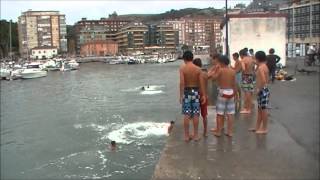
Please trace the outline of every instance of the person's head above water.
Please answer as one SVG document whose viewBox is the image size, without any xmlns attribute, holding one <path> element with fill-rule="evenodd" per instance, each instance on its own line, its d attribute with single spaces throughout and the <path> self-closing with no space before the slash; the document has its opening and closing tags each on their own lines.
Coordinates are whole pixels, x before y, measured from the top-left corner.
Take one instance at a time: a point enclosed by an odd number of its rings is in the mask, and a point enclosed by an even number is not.
<svg viewBox="0 0 320 180">
<path fill-rule="evenodd" d="M 200 58 L 197 58 L 193 60 L 193 64 L 195 64 L 197 66 L 201 68 L 202 66 L 202 62 Z"/>
<path fill-rule="evenodd" d="M 193 53 L 190 51 L 185 51 L 183 55 L 184 62 L 185 61 L 193 61 Z"/>
<path fill-rule="evenodd" d="M 220 55 L 220 57 L 219 55 L 217 59 L 218 61 L 221 65 L 228 66 L 230 62 L 229 58 L 225 55 Z"/>
<path fill-rule="evenodd" d="M 172 126 L 175 122 L 174 121 L 170 121 L 170 123 Z"/>
<path fill-rule="evenodd" d="M 116 145 L 116 141 L 111 141 L 110 145 L 111 143 L 111 146 L 115 147 Z"/>
</svg>

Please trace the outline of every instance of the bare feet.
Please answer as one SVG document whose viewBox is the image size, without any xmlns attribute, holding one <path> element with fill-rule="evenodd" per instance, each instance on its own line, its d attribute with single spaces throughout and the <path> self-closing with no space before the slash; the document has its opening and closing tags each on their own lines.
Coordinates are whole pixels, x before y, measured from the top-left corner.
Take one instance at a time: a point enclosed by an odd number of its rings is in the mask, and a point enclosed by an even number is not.
<svg viewBox="0 0 320 180">
<path fill-rule="evenodd" d="M 205 137 L 209 136 L 207 134 L 207 132 L 203 132 L 203 136 Z"/>
<path fill-rule="evenodd" d="M 195 135 L 193 138 L 194 141 L 199 141 L 200 139 L 201 138 L 197 136 L 199 135 Z"/>
<path fill-rule="evenodd" d="M 267 134 L 268 131 L 266 130 L 260 130 L 256 131 L 256 134 Z"/>
<path fill-rule="evenodd" d="M 214 135 L 217 137 L 220 137 L 221 135 L 222 134 L 216 131 L 214 131 L 213 134 Z"/>
<path fill-rule="evenodd" d="M 248 129 L 248 131 L 255 132 L 256 132 L 256 128 L 252 128 Z"/>
<path fill-rule="evenodd" d="M 233 136 L 233 133 L 225 133 L 226 136 L 231 137 Z"/>
<path fill-rule="evenodd" d="M 188 142 L 193 139 L 192 138 L 191 136 L 185 136 L 184 138 L 185 142 Z"/>
<path fill-rule="evenodd" d="M 213 128 L 209 130 L 212 132 L 218 132 L 218 129 L 217 128 Z"/>
<path fill-rule="evenodd" d="M 248 110 L 242 110 L 241 109 L 240 114 L 250 114 L 252 112 Z"/>
</svg>

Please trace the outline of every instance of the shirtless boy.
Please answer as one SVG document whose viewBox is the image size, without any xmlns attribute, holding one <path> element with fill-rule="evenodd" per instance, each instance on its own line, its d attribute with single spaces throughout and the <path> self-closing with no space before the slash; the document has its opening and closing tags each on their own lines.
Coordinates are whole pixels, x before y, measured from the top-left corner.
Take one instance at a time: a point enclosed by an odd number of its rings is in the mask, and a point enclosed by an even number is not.
<svg viewBox="0 0 320 180">
<path fill-rule="evenodd" d="M 266 64 L 267 60 L 266 59 L 266 55 L 263 51 L 260 51 L 256 52 L 255 56 L 258 66 L 256 73 L 257 83 L 256 85 L 257 91 L 258 113 L 256 125 L 255 129 L 254 127 L 248 130 L 258 133 L 256 134 L 266 134 L 267 132 L 267 128 L 268 114 L 267 109 L 269 101 L 270 92 L 267 86 L 269 81 L 269 72 L 268 68 Z"/>
<path fill-rule="evenodd" d="M 207 90 L 208 84 L 208 76 L 206 71 L 202 71 L 202 76 L 204 83 L 204 90 L 205 92 L 204 97 L 206 98 L 206 102 L 204 104 L 200 104 L 200 110 L 203 121 L 203 128 L 204 128 L 203 132 L 203 136 L 206 137 L 207 137 L 207 120 L 208 110 L 207 112 L 208 98 Z M 202 62 L 200 58 L 197 58 L 193 60 L 193 63 L 200 68 L 202 67 Z"/>
<path fill-rule="evenodd" d="M 208 78 L 216 79 L 219 87 L 219 91 L 217 101 L 216 107 L 217 119 L 217 130 L 212 132 L 217 137 L 221 136 L 221 133 L 224 115 L 227 114 L 227 132 L 225 135 L 232 137 L 233 133 L 233 122 L 235 111 L 235 96 L 237 96 L 237 92 L 235 75 L 235 71 L 231 68 L 228 66 L 230 62 L 230 61 L 227 56 L 222 55 L 217 58 L 218 60 L 218 65 L 216 69 L 208 74 Z"/>
<path fill-rule="evenodd" d="M 198 125 L 200 109 L 200 91 L 202 96 L 201 99 L 201 103 L 204 104 L 205 102 L 205 97 L 204 84 L 202 76 L 201 69 L 193 64 L 193 55 L 191 51 L 186 51 L 183 55 L 184 62 L 185 64 L 180 67 L 180 102 L 182 105 L 182 112 L 184 115 L 184 137 L 185 141 L 189 141 L 193 138 L 195 141 L 199 140 L 198 131 Z M 189 131 L 189 122 L 192 118 L 193 122 L 193 137 L 190 136 Z"/>
<path fill-rule="evenodd" d="M 251 113 L 252 105 L 252 94 L 254 90 L 253 79 L 254 68 L 255 64 L 254 59 L 247 54 L 246 49 L 245 51 L 244 49 L 240 51 L 241 62 L 242 66 L 242 82 L 241 86 L 243 91 L 244 91 L 244 106 L 240 113 Z"/>
</svg>

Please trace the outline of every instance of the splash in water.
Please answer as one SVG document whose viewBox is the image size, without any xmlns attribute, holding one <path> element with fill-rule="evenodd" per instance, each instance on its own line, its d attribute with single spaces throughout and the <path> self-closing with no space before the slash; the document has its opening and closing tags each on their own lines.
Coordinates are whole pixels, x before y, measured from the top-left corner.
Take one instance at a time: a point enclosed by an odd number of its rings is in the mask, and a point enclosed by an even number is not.
<svg viewBox="0 0 320 180">
<path fill-rule="evenodd" d="M 168 123 L 164 123 L 144 122 L 136 122 L 138 123 L 133 123 L 125 125 L 118 129 L 110 132 L 102 138 L 116 141 L 118 143 L 129 144 L 134 142 L 135 140 L 142 139 L 152 136 L 162 136 L 167 135 L 167 129 L 169 124 Z"/>
</svg>

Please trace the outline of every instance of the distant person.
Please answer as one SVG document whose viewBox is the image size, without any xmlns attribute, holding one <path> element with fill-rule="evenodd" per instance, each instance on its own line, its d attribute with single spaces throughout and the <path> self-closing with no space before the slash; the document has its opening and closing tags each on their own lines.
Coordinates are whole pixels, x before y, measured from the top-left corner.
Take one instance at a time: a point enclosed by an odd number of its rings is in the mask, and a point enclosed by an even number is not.
<svg viewBox="0 0 320 180">
<path fill-rule="evenodd" d="M 217 68 L 213 71 L 210 72 L 208 76 L 209 78 L 216 79 L 219 87 L 219 92 L 216 106 L 217 120 L 217 129 L 212 133 L 217 137 L 221 136 L 222 127 L 223 121 L 225 114 L 227 115 L 227 131 L 226 135 L 230 137 L 234 136 L 233 135 L 233 122 L 235 111 L 235 96 L 237 96 L 236 79 L 236 74 L 234 70 L 228 66 L 230 62 L 230 61 L 227 56 L 222 55 L 218 57 L 218 64 Z"/>
<path fill-rule="evenodd" d="M 240 91 L 242 90 L 240 88 L 242 76 L 242 67 L 241 62 L 239 58 L 239 54 L 237 52 L 232 54 L 233 58 L 233 59 L 235 62 L 233 67 L 232 68 L 236 73 L 236 74 L 237 90 Z M 240 96 L 239 98 L 241 98 Z"/>
<path fill-rule="evenodd" d="M 240 54 L 242 67 L 242 82 L 241 87 L 244 93 L 244 106 L 240 113 L 246 113 L 244 114 L 251 113 L 252 105 L 252 94 L 254 90 L 254 86 L 253 82 L 254 78 L 253 76 L 255 63 L 252 57 L 248 56 L 246 50 L 244 49 L 242 49 L 239 54 Z"/>
<path fill-rule="evenodd" d="M 253 49 L 249 49 L 249 55 L 253 57 L 254 55 L 254 50 Z"/>
<path fill-rule="evenodd" d="M 204 82 L 204 86 L 205 94 L 202 96 L 206 98 L 206 100 L 204 104 L 200 104 L 201 114 L 201 116 L 203 120 L 203 128 L 204 126 L 203 136 L 206 137 L 207 135 L 207 117 L 208 113 L 207 109 L 208 103 L 208 96 L 207 92 L 208 82 L 208 77 L 207 72 L 203 70 L 202 73 L 202 77 Z M 200 58 L 197 58 L 193 60 L 193 63 L 200 68 L 202 68 L 202 62 Z"/>
<path fill-rule="evenodd" d="M 255 55 L 255 56 L 258 66 L 256 73 L 257 77 L 257 88 L 256 86 L 257 92 L 258 113 L 257 118 L 256 127 L 248 130 L 253 131 L 259 134 L 263 134 L 267 133 L 267 127 L 268 115 L 267 108 L 268 106 L 270 93 L 267 84 L 268 86 L 269 76 L 269 72 L 268 68 L 266 64 L 267 59 L 266 58 L 266 54 L 262 51 L 258 51 Z"/>
<path fill-rule="evenodd" d="M 193 55 L 191 51 L 187 51 L 183 53 L 184 64 L 180 68 L 180 102 L 182 105 L 182 112 L 184 115 L 184 138 L 186 142 L 187 142 L 193 138 L 195 141 L 199 141 L 198 130 L 198 125 L 200 110 L 200 98 L 202 104 L 206 103 L 205 102 L 205 96 L 203 77 L 202 79 L 202 73 L 200 68 L 193 64 Z M 193 122 L 193 137 L 190 136 L 189 131 L 189 122 L 192 118 Z M 200 97 L 200 91 L 202 96 Z"/>
<path fill-rule="evenodd" d="M 310 67 L 314 62 L 315 60 L 316 51 L 317 53 L 316 49 L 316 45 L 314 44 L 312 45 L 310 45 L 308 49 L 307 54 L 309 58 L 309 61 L 308 59 L 307 63 Z"/>
<path fill-rule="evenodd" d="M 170 125 L 168 127 L 168 134 L 170 134 L 172 132 L 173 126 L 175 122 L 174 121 L 170 121 Z"/>
<path fill-rule="evenodd" d="M 273 54 L 275 53 L 275 51 L 272 47 L 269 51 L 269 55 L 267 55 L 266 60 L 267 58 L 267 63 L 266 63 L 269 70 L 269 75 L 271 78 L 272 83 L 274 82 L 275 78 L 276 64 L 279 63 L 281 58 L 277 55 Z"/>
<path fill-rule="evenodd" d="M 111 149 L 112 151 L 116 150 L 116 141 L 111 141 L 110 146 L 111 144 Z"/>
<path fill-rule="evenodd" d="M 244 51 L 247 55 L 248 57 L 249 53 L 249 49 L 246 47 L 243 49 Z"/>
</svg>

